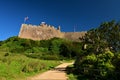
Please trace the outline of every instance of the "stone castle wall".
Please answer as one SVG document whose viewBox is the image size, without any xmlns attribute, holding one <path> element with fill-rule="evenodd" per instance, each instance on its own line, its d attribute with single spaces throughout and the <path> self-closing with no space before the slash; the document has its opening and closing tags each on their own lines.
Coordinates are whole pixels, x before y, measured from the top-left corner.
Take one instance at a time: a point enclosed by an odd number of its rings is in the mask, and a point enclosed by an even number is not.
<svg viewBox="0 0 120 80">
<path fill-rule="evenodd" d="M 51 26 L 46 24 L 42 24 L 38 26 L 34 25 L 32 25 L 22 24 L 20 31 L 18 36 L 21 38 L 31 39 L 34 40 L 46 40 L 54 37 L 63 38 L 75 41 L 79 41 L 79 37 L 80 37 L 84 36 L 86 32 L 62 32 L 61 33 L 60 28 L 59 26 L 57 30 L 54 26 Z"/>
</svg>

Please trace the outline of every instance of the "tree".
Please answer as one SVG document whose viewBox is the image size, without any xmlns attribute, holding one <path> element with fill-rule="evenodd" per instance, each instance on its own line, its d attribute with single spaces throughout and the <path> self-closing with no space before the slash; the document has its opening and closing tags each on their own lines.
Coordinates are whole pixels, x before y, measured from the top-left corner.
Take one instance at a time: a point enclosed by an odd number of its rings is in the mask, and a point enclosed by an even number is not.
<svg viewBox="0 0 120 80">
<path fill-rule="evenodd" d="M 85 76 L 85 79 L 87 75 L 88 80 L 91 79 L 96 80 L 100 79 L 98 80 L 104 80 L 109 79 L 116 80 L 115 76 L 116 76 L 120 75 L 118 74 L 114 76 L 113 75 L 114 72 L 116 74 L 115 70 L 119 68 L 117 66 L 120 64 L 118 63 L 119 59 L 114 58 L 116 54 L 114 53 L 119 53 L 120 49 L 120 24 L 119 22 L 112 21 L 108 22 L 105 22 L 101 24 L 98 28 L 92 29 L 87 32 L 84 37 L 80 38 L 82 41 L 83 46 L 87 45 L 85 50 L 85 48 L 81 49 L 84 51 L 82 51 L 84 55 L 78 55 L 77 57 L 74 65 L 77 73 L 80 76 Z M 114 61 L 114 62 L 111 61 L 115 60 Z"/>
<path fill-rule="evenodd" d="M 92 51 L 94 51 L 96 53 L 100 52 L 99 53 L 104 51 L 108 48 L 113 51 L 116 52 L 120 51 L 120 23 L 116 23 L 115 21 L 110 21 L 112 22 L 105 22 L 101 24 L 98 28 L 89 30 L 85 36 L 81 38 L 81 39 L 83 43 L 88 45 L 88 48 L 91 48 L 92 45 Z"/>
<path fill-rule="evenodd" d="M 97 28 L 99 29 L 99 33 L 100 32 L 102 37 L 101 38 L 105 40 L 108 44 L 108 47 L 115 52 L 116 52 L 120 51 L 120 22 L 116 23 L 115 21 L 110 21 L 112 22 L 106 22 L 99 26 L 101 27 Z"/>
</svg>

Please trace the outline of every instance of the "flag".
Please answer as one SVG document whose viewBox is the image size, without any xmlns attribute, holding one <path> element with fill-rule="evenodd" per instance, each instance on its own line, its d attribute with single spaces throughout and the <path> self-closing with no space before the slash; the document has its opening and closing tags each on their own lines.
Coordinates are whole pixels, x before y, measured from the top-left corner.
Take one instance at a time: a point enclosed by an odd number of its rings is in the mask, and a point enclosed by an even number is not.
<svg viewBox="0 0 120 80">
<path fill-rule="evenodd" d="M 24 18 L 24 22 L 25 22 L 30 18 L 28 16 Z"/>
</svg>

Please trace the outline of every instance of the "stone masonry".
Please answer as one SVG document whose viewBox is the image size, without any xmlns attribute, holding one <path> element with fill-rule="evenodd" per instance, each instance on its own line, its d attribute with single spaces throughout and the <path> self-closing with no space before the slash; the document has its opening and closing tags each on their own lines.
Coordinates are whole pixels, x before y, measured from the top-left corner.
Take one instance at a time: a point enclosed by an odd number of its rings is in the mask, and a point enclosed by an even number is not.
<svg viewBox="0 0 120 80">
<path fill-rule="evenodd" d="M 79 41 L 79 38 L 85 35 L 86 32 L 61 32 L 60 29 L 60 25 L 57 29 L 53 26 L 51 26 L 44 23 L 41 23 L 41 24 L 37 26 L 35 25 L 22 24 L 18 37 L 23 38 L 35 40 L 45 40 L 50 39 L 55 37 L 68 39 L 71 40 L 75 41 Z"/>
</svg>

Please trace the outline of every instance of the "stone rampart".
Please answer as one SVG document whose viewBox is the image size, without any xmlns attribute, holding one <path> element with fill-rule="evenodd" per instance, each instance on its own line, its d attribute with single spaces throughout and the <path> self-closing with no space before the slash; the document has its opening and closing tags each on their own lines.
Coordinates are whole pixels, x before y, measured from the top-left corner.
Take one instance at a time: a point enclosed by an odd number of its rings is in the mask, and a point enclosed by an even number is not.
<svg viewBox="0 0 120 80">
<path fill-rule="evenodd" d="M 18 36 L 21 38 L 23 38 L 35 40 L 46 40 L 54 37 L 63 38 L 75 41 L 79 41 L 79 37 L 80 37 L 84 36 L 86 32 L 61 32 L 60 29 L 60 25 L 57 30 L 54 26 L 52 26 L 48 25 L 44 23 L 45 24 L 37 25 L 39 26 L 34 25 L 22 24 L 20 31 Z"/>
</svg>

